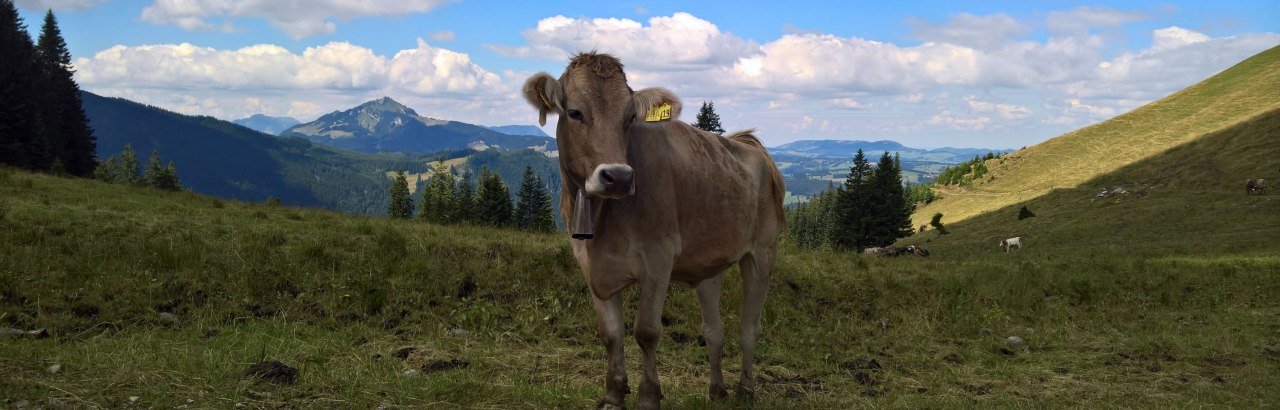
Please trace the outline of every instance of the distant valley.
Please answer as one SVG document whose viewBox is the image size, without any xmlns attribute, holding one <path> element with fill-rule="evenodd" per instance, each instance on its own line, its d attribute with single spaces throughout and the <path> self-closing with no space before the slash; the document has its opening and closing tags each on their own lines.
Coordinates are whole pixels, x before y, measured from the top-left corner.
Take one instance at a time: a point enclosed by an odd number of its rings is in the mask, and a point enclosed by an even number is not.
<svg viewBox="0 0 1280 410">
<path fill-rule="evenodd" d="M 900 154 L 904 182 L 917 183 L 931 183 L 938 173 L 947 167 L 993 152 L 999 154 L 1014 151 L 1008 150 L 973 148 L 949 148 L 924 149 L 907 147 L 894 141 L 826 140 L 801 140 L 768 149 L 784 176 L 789 194 L 787 202 L 792 203 L 799 201 L 826 188 L 829 183 L 841 184 L 847 176 L 853 155 L 861 148 L 872 163 L 885 152 Z"/>
</svg>

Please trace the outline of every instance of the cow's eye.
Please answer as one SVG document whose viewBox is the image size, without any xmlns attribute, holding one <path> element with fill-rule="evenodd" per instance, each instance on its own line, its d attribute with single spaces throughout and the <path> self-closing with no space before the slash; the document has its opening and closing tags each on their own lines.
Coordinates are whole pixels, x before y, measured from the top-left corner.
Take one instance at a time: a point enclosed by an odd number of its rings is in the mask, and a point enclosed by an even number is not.
<svg viewBox="0 0 1280 410">
<path fill-rule="evenodd" d="M 572 119 L 581 122 L 583 121 L 583 114 L 578 110 L 569 109 L 571 110 L 568 110 L 567 115 Z"/>
</svg>

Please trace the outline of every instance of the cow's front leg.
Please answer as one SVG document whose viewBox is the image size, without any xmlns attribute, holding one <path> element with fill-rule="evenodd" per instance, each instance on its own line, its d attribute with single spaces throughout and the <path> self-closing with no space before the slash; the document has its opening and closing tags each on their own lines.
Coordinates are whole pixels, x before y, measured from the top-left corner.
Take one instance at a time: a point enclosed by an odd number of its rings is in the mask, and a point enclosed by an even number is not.
<svg viewBox="0 0 1280 410">
<path fill-rule="evenodd" d="M 641 291 L 634 329 L 634 335 L 643 355 L 643 378 L 640 387 L 637 405 L 639 409 L 659 409 L 662 397 L 657 370 L 656 357 L 656 352 L 662 333 L 661 317 L 669 282 L 669 275 L 651 275 L 645 280 L 641 282 Z"/>
<path fill-rule="evenodd" d="M 625 396 L 630 393 L 625 368 L 623 342 L 624 330 L 620 292 L 605 300 L 592 296 L 598 317 L 597 330 L 604 343 L 608 365 L 606 377 L 606 393 L 596 406 L 600 409 L 620 409 L 625 408 Z"/>
</svg>

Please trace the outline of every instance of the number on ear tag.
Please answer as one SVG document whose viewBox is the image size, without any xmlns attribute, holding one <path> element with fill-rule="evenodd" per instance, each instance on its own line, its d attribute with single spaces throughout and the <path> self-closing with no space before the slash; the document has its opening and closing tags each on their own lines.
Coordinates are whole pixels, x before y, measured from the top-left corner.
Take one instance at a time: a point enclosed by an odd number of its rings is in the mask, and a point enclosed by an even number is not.
<svg viewBox="0 0 1280 410">
<path fill-rule="evenodd" d="M 656 122 L 670 119 L 672 107 L 668 104 L 664 103 L 653 107 L 648 111 L 644 121 L 651 122 Z"/>
</svg>

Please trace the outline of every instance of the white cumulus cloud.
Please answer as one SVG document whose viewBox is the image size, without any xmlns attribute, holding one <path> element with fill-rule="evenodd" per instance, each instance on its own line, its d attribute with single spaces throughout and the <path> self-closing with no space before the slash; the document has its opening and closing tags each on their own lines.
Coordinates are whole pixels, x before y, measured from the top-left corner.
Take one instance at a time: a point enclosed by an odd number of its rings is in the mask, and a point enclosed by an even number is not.
<svg viewBox="0 0 1280 410">
<path fill-rule="evenodd" d="M 306 119 L 320 113 L 346 108 L 386 94 L 414 107 L 429 108 L 442 117 L 486 123 L 491 118 L 512 117 L 521 101 L 514 91 L 527 75 L 523 73 L 496 74 L 474 63 L 467 54 L 433 46 L 420 38 L 414 48 L 400 51 L 390 57 L 379 55 L 367 48 L 343 42 L 332 42 L 295 53 L 277 45 L 263 44 L 230 50 L 196 46 L 188 43 L 136 46 L 115 46 L 75 61 L 77 80 L 86 90 L 152 104 L 184 113 L 212 115 L 232 119 L 256 113 L 293 116 Z"/>
<path fill-rule="evenodd" d="M 536 27 L 522 33 L 528 45 L 519 47 L 489 46 L 494 51 L 507 56 L 527 56 L 564 61 L 574 53 L 595 50 L 615 54 L 627 65 L 643 69 L 659 71 L 704 68 L 729 63 L 753 50 L 755 44 L 720 30 L 715 24 L 681 11 L 670 16 L 661 16 L 650 18 L 647 26 L 637 21 L 624 18 L 574 18 L 556 16 L 540 20 Z"/>
<path fill-rule="evenodd" d="M 949 84 L 970 84 L 979 80 L 979 55 L 974 49 L 949 44 L 927 43 L 912 48 L 858 38 L 845 38 L 827 34 L 792 34 L 763 45 L 760 54 L 739 59 L 732 66 L 731 73 L 744 85 L 768 89 L 809 90 L 836 89 L 846 91 L 879 91 L 912 90 L 924 87 Z"/>
</svg>

